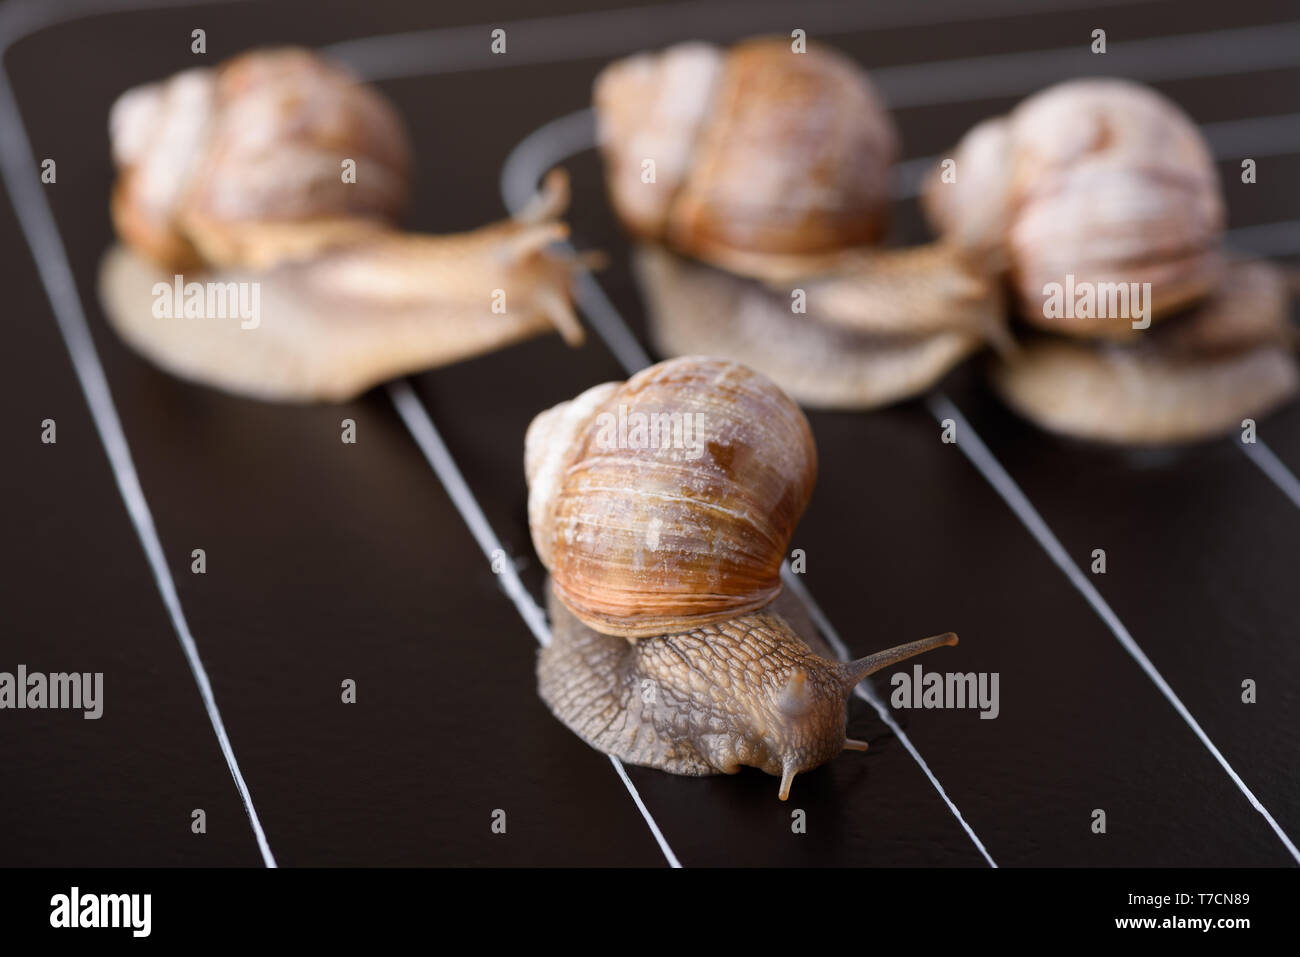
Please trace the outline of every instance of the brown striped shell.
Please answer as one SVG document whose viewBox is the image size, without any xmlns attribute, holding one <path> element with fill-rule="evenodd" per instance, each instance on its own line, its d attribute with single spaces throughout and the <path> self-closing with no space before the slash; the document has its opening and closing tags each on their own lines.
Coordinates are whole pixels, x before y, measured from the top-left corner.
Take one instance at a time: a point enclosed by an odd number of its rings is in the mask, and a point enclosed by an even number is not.
<svg viewBox="0 0 1300 957">
<path fill-rule="evenodd" d="M 809 425 L 799 408 L 767 378 L 733 361 L 691 356 L 659 363 L 620 384 L 606 383 L 538 415 L 528 430 L 525 455 L 531 532 L 537 552 L 553 577 L 555 592 L 582 622 L 606 634 L 639 637 L 674 633 L 758 610 L 780 591 L 780 569 L 791 535 L 809 500 L 816 475 L 816 453 Z"/>
<path fill-rule="evenodd" d="M 163 81 L 129 90 L 115 102 L 109 120 L 118 177 L 111 208 L 118 233 L 133 247 L 164 266 L 182 268 L 198 264 L 264 266 L 285 257 L 300 257 L 391 222 L 406 203 L 412 162 L 404 125 L 389 102 L 342 67 L 308 50 L 289 48 L 246 53 L 211 69 L 188 70 Z M 355 182 L 344 180 L 344 160 L 356 162 Z"/>
<path fill-rule="evenodd" d="M 615 62 L 598 76 L 593 95 L 612 204 L 627 228 L 640 238 L 662 240 L 683 253 L 744 274 L 769 274 L 772 258 L 812 256 L 878 240 L 885 231 L 897 137 L 892 121 L 864 71 L 850 59 L 828 48 L 810 44 L 805 53 L 794 52 L 789 38 L 763 38 L 743 42 L 725 51 L 703 43 L 682 44 L 657 54 L 641 54 Z M 654 161 L 654 182 L 645 182 L 646 161 Z"/>
<path fill-rule="evenodd" d="M 1075 283 L 1151 283 L 1152 317 L 1159 318 L 1197 301 L 1215 287 L 1224 267 L 1219 249 L 1225 216 L 1214 160 L 1195 124 L 1173 102 L 1143 85 L 1119 79 L 1084 79 L 1057 84 L 1025 100 L 1008 115 L 980 123 L 962 139 L 955 151 L 955 180 L 945 183 L 936 170 L 925 186 L 924 201 L 931 220 L 946 239 L 972 249 L 998 247 L 1005 258 L 1021 312 L 1028 322 L 1052 331 L 1090 337 L 1133 338 L 1137 333 L 1129 322 L 1112 318 L 1087 320 L 1044 317 L 1044 286 L 1074 276 Z"/>
</svg>

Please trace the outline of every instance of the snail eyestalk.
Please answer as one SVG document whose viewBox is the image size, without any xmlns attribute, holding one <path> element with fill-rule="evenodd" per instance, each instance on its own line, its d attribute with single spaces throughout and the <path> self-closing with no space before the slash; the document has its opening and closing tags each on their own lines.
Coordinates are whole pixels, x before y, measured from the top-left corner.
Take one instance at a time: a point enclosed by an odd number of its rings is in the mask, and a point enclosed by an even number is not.
<svg viewBox="0 0 1300 957">
<path fill-rule="evenodd" d="M 958 637 L 953 631 L 896 646 L 845 664 L 841 666 L 846 689 L 850 690 L 868 676 L 899 662 L 942 646 L 954 646 L 958 644 Z"/>
<path fill-rule="evenodd" d="M 784 766 L 779 791 L 779 799 L 783 801 L 787 800 L 789 795 L 791 784 L 798 770 L 791 762 L 787 761 Z"/>
</svg>

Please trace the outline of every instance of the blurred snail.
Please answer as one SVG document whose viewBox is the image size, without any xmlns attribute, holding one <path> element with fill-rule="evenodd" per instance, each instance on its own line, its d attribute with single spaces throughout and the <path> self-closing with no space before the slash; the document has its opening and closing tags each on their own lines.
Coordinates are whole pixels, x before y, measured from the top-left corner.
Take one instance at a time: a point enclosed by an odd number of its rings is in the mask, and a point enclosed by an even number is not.
<svg viewBox="0 0 1300 957">
<path fill-rule="evenodd" d="M 918 393 L 986 340 L 1003 338 L 1001 292 L 960 243 L 944 243 L 907 250 L 887 250 L 874 245 L 885 235 L 898 138 L 892 121 L 864 71 L 838 52 L 814 44 L 797 53 L 786 38 L 749 39 L 727 50 L 696 42 L 616 61 L 598 76 L 593 96 L 611 203 L 623 226 L 641 243 L 634 255 L 648 302 L 654 345 L 665 354 L 715 353 L 740 357 L 807 405 L 857 407 L 882 404 Z M 747 335 L 760 326 L 764 337 Z"/>
<path fill-rule="evenodd" d="M 936 171 L 925 186 L 924 203 L 936 228 L 978 258 L 993 249 L 1005 265 L 1019 315 L 1031 327 L 1052 334 L 1029 337 L 1019 351 L 1003 355 L 995 364 L 993 385 L 1015 409 L 1047 429 L 1092 439 L 1139 443 L 1191 441 L 1229 432 L 1245 417 L 1263 414 L 1293 395 L 1300 383 L 1293 357 L 1286 280 L 1276 266 L 1235 261 L 1223 251 L 1224 206 L 1212 157 L 1194 124 L 1179 108 L 1153 90 L 1124 80 L 1094 79 L 1062 83 L 1028 98 L 1005 117 L 984 121 L 965 136 L 955 151 L 956 178 L 945 183 Z M 1095 304 L 1077 311 L 1047 308 L 1048 296 L 1076 288 L 1095 295 Z"/>
<path fill-rule="evenodd" d="M 780 569 L 791 535 L 811 496 L 817 462 L 810 429 L 798 406 L 767 378 L 731 360 L 686 356 L 652 366 L 622 383 L 601 384 L 537 416 L 527 431 L 525 450 L 530 534 L 548 572 L 553 638 L 538 659 L 539 692 L 554 714 L 588 743 L 623 760 L 686 775 L 736 772 L 744 764 L 781 777 L 780 798 L 786 799 L 794 775 L 818 766 L 845 748 L 866 748 L 845 737 L 847 696 L 867 674 L 922 651 L 957 642 L 952 633 L 925 639 L 846 664 L 818 656 L 773 605 L 781 590 Z"/>
<path fill-rule="evenodd" d="M 111 111 L 110 130 L 118 176 L 111 205 L 115 227 L 125 247 L 110 249 L 101 268 L 100 291 L 109 319 L 125 340 L 169 372 L 243 394 L 285 400 L 345 399 L 389 378 L 474 355 L 555 328 L 575 345 L 583 336 L 571 305 L 568 282 L 575 265 L 545 250 L 568 230 L 557 218 L 567 204 L 567 181 L 556 170 L 533 203 L 516 218 L 462 234 L 432 237 L 400 232 L 393 225 L 408 196 L 412 164 L 407 136 L 392 105 L 345 69 L 308 50 L 276 49 L 245 54 L 211 69 L 193 69 L 122 94 Z M 175 280 L 178 289 L 256 290 L 261 316 L 244 326 L 221 316 L 159 318 L 152 309 L 159 296 Z"/>
</svg>

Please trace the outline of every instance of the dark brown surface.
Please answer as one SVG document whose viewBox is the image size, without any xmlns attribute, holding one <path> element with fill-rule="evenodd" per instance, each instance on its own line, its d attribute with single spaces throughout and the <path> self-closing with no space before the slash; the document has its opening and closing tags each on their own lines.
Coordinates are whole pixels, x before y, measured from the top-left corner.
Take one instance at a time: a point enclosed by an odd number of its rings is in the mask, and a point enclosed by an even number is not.
<svg viewBox="0 0 1300 957">
<path fill-rule="evenodd" d="M 18 42 L 5 60 L 36 156 L 58 158 L 59 183 L 46 188 L 177 588 L 271 846 L 281 864 L 663 864 L 664 858 L 612 767 L 551 718 L 534 693 L 534 640 L 382 390 L 340 407 L 291 408 L 236 399 L 168 378 L 126 349 L 107 328 L 94 298 L 94 269 L 109 239 L 106 112 L 123 88 L 191 65 L 189 30 L 207 28 L 210 62 L 266 41 L 322 44 L 370 34 L 537 17 L 524 2 L 469 9 L 380 2 L 361 5 L 218 5 L 77 19 Z M 918 402 L 879 413 L 810 415 L 823 465 L 813 501 L 793 543 L 808 552 L 808 585 L 856 654 L 953 628 L 963 643 L 926 667 L 1001 672 L 1001 717 L 982 722 L 974 712 L 898 711 L 897 718 L 998 864 L 1293 864 L 1285 847 L 1078 592 Z M 105 671 L 105 717 L 96 723 L 69 712 L 0 712 L 0 864 L 260 864 L 258 850 L 95 431 L 9 203 L 0 204 L 9 334 L 0 350 L 5 535 L 0 668 Z M 1300 707 L 1295 568 L 1300 512 L 1230 441 L 1158 456 L 1101 450 L 1048 438 L 1005 412 L 980 386 L 976 364 L 953 375 L 945 388 L 1081 566 L 1102 546 L 1111 569 L 1094 583 L 1218 747 L 1288 834 L 1300 835 Z M 629 768 L 631 778 L 683 864 L 984 865 L 985 860 L 912 758 L 863 701 L 853 702 L 848 732 L 872 745 L 796 780 L 790 805 L 775 801 L 775 780 L 757 772 L 696 780 Z M 420 168 L 411 224 L 433 232 L 469 228 L 501 215 L 497 176 L 508 150 L 541 123 L 585 105 L 591 78 L 607 56 L 383 82 L 411 127 Z M 624 371 L 595 336 L 579 351 L 552 337 L 416 378 L 415 386 L 497 534 L 537 596 L 542 578 L 526 532 L 522 434 L 535 412 Z M 830 41 L 873 68 L 1081 44 L 1100 25 L 1117 53 L 1126 39 L 1226 28 L 1219 5 L 1158 3 L 847 33 Z M 1156 83 L 1203 123 L 1296 110 L 1300 68 Z M 638 333 L 643 313 L 601 187 L 594 153 L 573 160 L 575 240 L 613 254 L 601 282 Z M 1234 159 L 1221 164 L 1234 227 L 1300 218 L 1297 156 L 1262 158 L 1259 185 L 1240 186 Z M 969 124 L 1016 101 L 1014 96 L 899 111 L 906 158 L 948 147 Z M 645 43 L 697 36 L 724 38 L 780 26 L 781 15 L 708 16 L 706 5 L 656 17 Z M 1293 470 L 1300 470 L 1300 408 L 1264 421 L 1260 434 Z M 1234 3 L 1232 26 L 1286 22 L 1293 7 Z M 910 203 L 894 230 L 904 240 L 925 235 Z M 58 446 L 39 445 L 39 421 L 58 419 Z M 189 574 L 189 551 L 207 549 L 208 575 Z M 1259 704 L 1239 703 L 1244 677 L 1260 682 Z M 358 445 L 338 442 L 343 417 L 357 420 Z M 208 810 L 208 835 L 188 831 L 194 807 Z M 1109 834 L 1089 833 L 1095 807 L 1108 810 Z M 358 704 L 339 703 L 342 679 L 357 679 Z M 790 834 L 792 808 L 808 812 L 808 834 Z M 493 809 L 508 811 L 508 834 L 490 833 Z"/>
</svg>

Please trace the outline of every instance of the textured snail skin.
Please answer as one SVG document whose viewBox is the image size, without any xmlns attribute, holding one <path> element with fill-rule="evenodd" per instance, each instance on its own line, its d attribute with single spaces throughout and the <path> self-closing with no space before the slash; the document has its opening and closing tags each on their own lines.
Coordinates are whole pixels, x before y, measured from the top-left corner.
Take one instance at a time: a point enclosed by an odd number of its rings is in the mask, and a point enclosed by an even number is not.
<svg viewBox="0 0 1300 957">
<path fill-rule="evenodd" d="M 1223 266 L 1219 245 L 1224 223 L 1224 209 L 1212 156 L 1192 121 L 1174 103 L 1142 85 L 1116 79 L 1086 79 L 1059 84 L 1026 99 L 1007 116 L 982 122 L 965 136 L 955 151 L 956 181 L 943 183 L 937 170 L 927 181 L 923 198 L 929 216 L 941 234 L 972 249 L 1000 248 L 1005 254 L 1021 314 L 1030 324 L 1076 336 L 1130 339 L 1139 334 L 1129 323 L 1106 318 L 1089 321 L 1043 317 L 1044 286 L 1073 274 L 1076 282 L 1151 282 L 1152 318 L 1159 319 L 1204 297 L 1219 281 Z"/>
<path fill-rule="evenodd" d="M 953 317 L 964 310 L 970 320 L 965 328 L 933 329 L 927 333 L 871 335 L 852 330 L 850 321 L 832 323 L 814 306 L 815 292 L 809 287 L 809 315 L 792 316 L 789 297 L 772 292 L 751 281 L 683 260 L 659 247 L 645 245 L 634 251 L 635 270 L 645 295 L 651 337 L 657 351 L 667 355 L 726 354 L 766 375 L 804 406 L 819 408 L 862 409 L 883 406 L 921 393 L 956 364 L 980 348 L 983 339 L 976 327 L 983 322 L 998 323 L 1002 320 L 996 309 L 965 298 L 954 303 Z M 826 290 L 827 295 L 860 296 L 862 288 L 844 290 L 841 278 L 839 291 Z"/>
<path fill-rule="evenodd" d="M 535 547 L 553 577 L 556 592 L 581 621 L 605 633 L 633 637 L 682 631 L 761 608 L 780 591 L 780 566 L 794 528 L 807 505 L 816 476 L 816 457 L 811 431 L 800 409 L 765 377 L 731 360 L 689 357 L 657 364 L 612 388 L 606 385 L 539 415 L 527 431 L 525 457 L 530 493 L 530 526 Z M 639 448 L 634 432 L 624 442 L 607 424 L 643 415 L 675 416 L 694 425 L 690 437 Z"/>
<path fill-rule="evenodd" d="M 865 73 L 852 61 L 828 48 L 810 45 L 806 53 L 794 53 L 787 38 L 749 40 L 724 51 L 696 42 L 615 62 L 598 76 L 593 92 L 611 199 L 626 228 L 640 237 L 660 239 L 687 255 L 746 272 L 759 268 L 767 255 L 814 255 L 879 239 L 884 234 L 897 141 L 893 124 Z M 642 182 L 643 161 L 656 161 L 655 183 Z"/>
<path fill-rule="evenodd" d="M 845 749 L 866 750 L 866 743 L 845 738 L 846 702 L 855 685 L 873 671 L 935 646 L 956 644 L 956 635 L 937 636 L 852 663 L 831 662 L 815 654 L 781 616 L 770 610 L 744 615 L 682 633 L 631 641 L 599 633 L 583 624 L 548 590 L 553 641 L 540 652 L 537 667 L 539 693 L 553 713 L 584 741 L 627 762 L 689 776 L 736 772 L 749 765 L 781 778 L 779 797 L 786 801 L 794 776 L 825 763 Z"/>
<path fill-rule="evenodd" d="M 187 277 L 210 283 L 258 285 L 261 317 L 256 329 L 244 329 L 236 318 L 158 318 L 153 312 L 155 283 L 170 288 L 173 279 L 148 260 L 120 246 L 111 249 L 100 264 L 99 297 L 111 325 L 130 346 L 173 374 L 234 393 L 274 401 L 343 401 L 389 379 L 469 357 L 560 327 L 571 341 L 581 341 L 582 332 L 569 306 L 568 291 L 574 263 L 544 254 L 543 247 L 565 233 L 562 225 L 546 218 L 551 213 L 542 208 L 538 222 L 511 220 L 453 236 L 382 235 L 366 243 L 322 251 L 309 260 L 284 262 L 268 269 L 229 268 Z M 510 309 L 494 314 L 488 290 L 505 289 Z"/>
<path fill-rule="evenodd" d="M 1191 312 L 1151 328 L 1137 344 L 1092 343 L 1041 336 L 1029 342 L 1014 357 L 997 362 L 991 379 L 996 390 L 1019 413 L 1050 431 L 1092 440 L 1135 444 L 1183 443 L 1207 439 L 1239 429 L 1243 418 L 1261 416 L 1295 396 L 1300 387 L 1300 371 L 1291 352 L 1293 340 L 1284 278 L 1276 267 L 1261 263 L 1234 264 L 1213 294 Z"/>
</svg>

